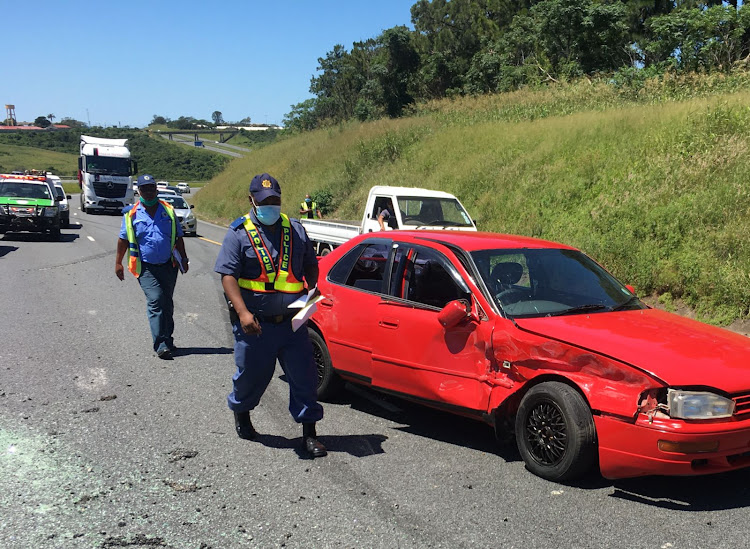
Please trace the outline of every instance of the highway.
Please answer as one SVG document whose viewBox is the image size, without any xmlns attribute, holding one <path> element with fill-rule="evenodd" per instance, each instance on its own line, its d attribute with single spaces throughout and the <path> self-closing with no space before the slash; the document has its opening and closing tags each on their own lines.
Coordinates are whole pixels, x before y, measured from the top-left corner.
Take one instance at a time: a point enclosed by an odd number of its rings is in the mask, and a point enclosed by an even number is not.
<svg viewBox="0 0 750 549">
<path fill-rule="evenodd" d="M 203 148 L 209 150 L 233 157 L 240 158 L 244 156 L 244 153 L 250 152 L 249 148 L 226 144 L 215 143 L 212 141 L 203 141 Z M 189 146 L 194 147 L 194 137 L 190 135 L 173 134 L 172 142 L 183 144 Z M 169 135 L 162 135 L 163 138 L 169 140 Z"/>
<path fill-rule="evenodd" d="M 256 547 L 317 548 L 651 548 L 736 548 L 746 546 L 750 475 L 747 470 L 719 476 L 691 478 L 655 478 L 609 481 L 595 475 L 569 486 L 548 482 L 527 473 L 513 445 L 497 445 L 488 426 L 359 389 L 350 389 L 337 401 L 324 403 L 325 417 L 317 429 L 330 454 L 325 458 L 309 461 L 299 450 L 301 431 L 288 414 L 288 388 L 279 369 L 252 420 L 262 436 L 255 443 L 238 439 L 225 401 L 233 375 L 232 338 L 219 279 L 212 269 L 226 229 L 199 222 L 199 237 L 186 239 L 191 271 L 179 277 L 176 291 L 175 340 L 181 350 L 174 361 L 161 361 L 152 353 L 143 293 L 129 272 L 122 283 L 114 275 L 114 255 L 120 217 L 80 213 L 76 196 L 70 201 L 73 227 L 63 230 L 63 242 L 51 242 L 33 234 L 0 234 L 0 304 L 0 547 L 11 549 L 141 547 L 216 549 Z"/>
</svg>

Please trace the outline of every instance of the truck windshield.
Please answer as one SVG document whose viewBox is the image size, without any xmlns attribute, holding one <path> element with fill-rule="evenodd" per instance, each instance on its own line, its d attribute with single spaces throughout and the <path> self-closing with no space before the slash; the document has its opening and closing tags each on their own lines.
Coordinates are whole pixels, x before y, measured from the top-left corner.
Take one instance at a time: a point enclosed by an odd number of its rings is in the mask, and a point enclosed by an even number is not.
<svg viewBox="0 0 750 549">
<path fill-rule="evenodd" d="M 422 197 L 416 196 L 399 196 L 398 201 L 403 223 L 408 225 L 425 226 L 468 227 L 473 226 L 469 215 L 455 198 Z"/>
<path fill-rule="evenodd" d="M 107 175 L 128 176 L 132 175 L 130 158 L 97 156 L 86 156 L 86 172 L 94 174 Z"/>
</svg>

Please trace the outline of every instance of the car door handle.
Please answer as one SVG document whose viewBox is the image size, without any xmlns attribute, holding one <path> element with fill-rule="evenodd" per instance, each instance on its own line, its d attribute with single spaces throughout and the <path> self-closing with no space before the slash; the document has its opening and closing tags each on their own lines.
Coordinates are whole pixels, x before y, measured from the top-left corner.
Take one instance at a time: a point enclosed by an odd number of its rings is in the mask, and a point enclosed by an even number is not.
<svg viewBox="0 0 750 549">
<path fill-rule="evenodd" d="M 334 303 L 332 299 L 326 298 L 318 302 L 318 305 L 322 307 L 323 308 L 330 309 L 333 307 Z"/>
<path fill-rule="evenodd" d="M 399 323 L 398 319 L 390 318 L 384 318 L 380 320 L 379 320 L 378 324 L 383 327 L 393 329 L 398 328 L 399 324 Z"/>
</svg>

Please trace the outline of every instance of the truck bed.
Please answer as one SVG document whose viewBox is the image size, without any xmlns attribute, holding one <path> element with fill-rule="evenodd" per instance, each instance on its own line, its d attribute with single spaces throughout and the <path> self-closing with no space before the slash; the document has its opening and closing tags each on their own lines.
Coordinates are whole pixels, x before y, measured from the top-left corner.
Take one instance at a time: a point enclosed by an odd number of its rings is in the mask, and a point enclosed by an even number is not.
<svg viewBox="0 0 750 549">
<path fill-rule="evenodd" d="M 310 219 L 305 218 L 299 220 L 305 228 L 311 240 L 336 245 L 342 244 L 360 233 L 360 228 L 359 223 L 355 221 Z"/>
</svg>

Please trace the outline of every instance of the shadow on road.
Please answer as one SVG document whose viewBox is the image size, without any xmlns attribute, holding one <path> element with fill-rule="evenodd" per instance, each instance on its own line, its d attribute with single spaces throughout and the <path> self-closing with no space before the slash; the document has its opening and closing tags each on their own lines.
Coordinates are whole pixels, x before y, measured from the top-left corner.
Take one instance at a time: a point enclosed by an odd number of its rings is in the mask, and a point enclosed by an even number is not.
<svg viewBox="0 0 750 549">
<path fill-rule="evenodd" d="M 0 258 L 3 257 L 9 253 L 10 253 L 19 249 L 17 246 L 8 246 L 0 245 Z"/>
<path fill-rule="evenodd" d="M 319 434 L 318 438 L 326 447 L 329 453 L 336 452 L 347 453 L 355 457 L 365 457 L 383 453 L 382 444 L 388 437 L 379 434 L 359 435 L 327 435 Z M 260 434 L 255 442 L 271 448 L 280 449 L 293 449 L 301 459 L 313 459 L 303 450 L 301 436 L 292 439 L 276 435 L 268 435 Z"/>
<path fill-rule="evenodd" d="M 4 234 L 3 241 L 23 242 L 58 242 L 53 240 L 52 240 L 48 234 L 40 233 L 9 233 Z M 59 242 L 71 242 L 79 238 L 78 234 L 65 233 L 63 229 Z"/>
<path fill-rule="evenodd" d="M 233 353 L 233 349 L 226 347 L 180 347 L 174 354 L 175 357 L 191 355 L 224 355 Z"/>
</svg>

